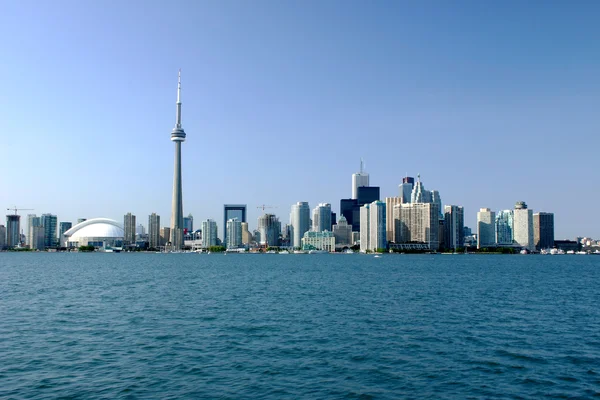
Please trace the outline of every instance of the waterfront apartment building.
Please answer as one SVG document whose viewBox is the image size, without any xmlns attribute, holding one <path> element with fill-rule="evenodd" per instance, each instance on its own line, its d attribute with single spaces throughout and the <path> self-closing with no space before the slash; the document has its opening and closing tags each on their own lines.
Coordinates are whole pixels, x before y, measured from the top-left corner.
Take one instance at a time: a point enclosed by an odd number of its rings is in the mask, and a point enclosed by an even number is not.
<svg viewBox="0 0 600 400">
<path fill-rule="evenodd" d="M 395 242 L 395 231 L 394 226 L 395 224 L 393 216 L 393 211 L 395 206 L 403 203 L 403 198 L 399 196 L 400 197 L 389 197 L 385 198 L 386 210 L 387 214 L 386 223 L 386 242 Z"/>
<path fill-rule="evenodd" d="M 534 244 L 537 251 L 544 249 L 550 249 L 554 247 L 554 213 L 541 212 L 533 214 L 534 238 Z"/>
<path fill-rule="evenodd" d="M 336 246 L 340 247 L 345 246 L 350 246 L 353 244 L 352 237 L 352 226 L 347 222 L 346 218 L 342 215 L 339 220 L 337 224 L 333 226 L 332 231 L 335 238 L 335 242 Z"/>
<path fill-rule="evenodd" d="M 375 201 L 360 208 L 360 248 L 361 252 L 374 251 L 387 248 L 386 233 L 386 204 L 381 201 Z"/>
<path fill-rule="evenodd" d="M 313 211 L 312 230 L 316 232 L 328 231 L 332 231 L 332 217 L 331 204 L 327 203 L 319 203 Z"/>
<path fill-rule="evenodd" d="M 260 234 L 259 244 L 266 247 L 279 246 L 279 238 L 281 231 L 281 224 L 278 218 L 273 214 L 268 213 L 263 215 L 258 218 L 258 230 Z"/>
<path fill-rule="evenodd" d="M 252 241 L 252 235 L 250 231 L 249 230 L 248 223 L 246 222 L 241 222 L 242 234 L 242 244 L 245 245 L 249 245 Z"/>
<path fill-rule="evenodd" d="M 29 247 L 33 249 L 32 245 L 33 241 L 34 227 L 38 227 L 42 226 L 41 217 L 37 217 L 36 214 L 28 214 L 27 217 L 27 224 L 28 232 L 27 230 L 26 244 L 30 246 Z"/>
<path fill-rule="evenodd" d="M 242 229 L 241 222 L 236 218 L 228 219 L 226 228 L 227 232 L 227 241 L 225 245 L 227 249 L 236 249 L 242 247 Z"/>
<path fill-rule="evenodd" d="M 217 245 L 217 225 L 215 221 L 210 219 L 208 219 L 202 222 L 202 248 L 209 248 Z"/>
<path fill-rule="evenodd" d="M 498 212 L 495 219 L 495 227 L 496 241 L 497 245 L 512 245 L 514 241 L 513 238 L 513 229 L 514 225 L 513 218 L 514 217 L 513 210 L 503 210 Z"/>
<path fill-rule="evenodd" d="M 290 222 L 292 226 L 292 235 L 293 237 L 292 244 L 294 248 L 301 248 L 302 244 L 302 240 L 304 233 L 308 231 L 310 227 L 310 210 L 308 202 L 297 202 L 296 204 L 292 205 L 290 217 Z"/>
<path fill-rule="evenodd" d="M 159 248 L 161 245 L 160 222 L 160 216 L 155 213 L 149 214 L 148 223 L 148 235 L 149 247 L 155 249 Z"/>
<path fill-rule="evenodd" d="M 522 201 L 517 202 L 513 211 L 513 219 L 514 227 L 513 238 L 516 243 L 525 249 L 531 251 L 535 250 L 534 240 L 533 217 L 533 211 L 527 207 L 526 203 Z"/>
<path fill-rule="evenodd" d="M 336 242 L 335 241 L 335 237 L 333 233 L 329 231 L 308 231 L 303 235 L 302 242 L 302 250 L 308 251 L 313 250 L 318 250 L 331 252 L 335 251 Z"/>
<path fill-rule="evenodd" d="M 130 245 L 135 244 L 135 236 L 136 220 L 136 216 L 129 212 L 124 217 L 124 245 Z"/>
<path fill-rule="evenodd" d="M 488 208 L 481 208 L 477 215 L 477 248 L 495 246 L 496 241 L 495 226 L 495 213 Z"/>
<path fill-rule="evenodd" d="M 56 247 L 58 243 L 57 238 L 57 216 L 52 214 L 46 213 L 48 214 L 42 214 L 41 219 L 42 225 L 44 228 L 44 247 L 49 248 Z"/>
<path fill-rule="evenodd" d="M 446 205 L 444 208 L 444 227 L 445 231 L 444 238 L 444 247 L 446 248 L 455 250 L 464 246 L 464 238 L 463 234 L 464 228 L 464 210 L 462 206 L 452 205 Z"/>
<path fill-rule="evenodd" d="M 404 203 L 393 207 L 392 216 L 395 222 L 395 243 L 403 244 L 408 243 L 415 243 L 426 244 L 430 250 L 438 250 L 439 246 L 439 214 L 432 203 Z"/>
<path fill-rule="evenodd" d="M 44 227 L 41 225 L 35 225 L 37 226 L 32 226 L 28 234 L 30 236 L 29 241 L 30 239 L 30 246 L 29 244 L 30 249 L 35 250 L 43 251 L 45 249 L 44 240 Z"/>
</svg>

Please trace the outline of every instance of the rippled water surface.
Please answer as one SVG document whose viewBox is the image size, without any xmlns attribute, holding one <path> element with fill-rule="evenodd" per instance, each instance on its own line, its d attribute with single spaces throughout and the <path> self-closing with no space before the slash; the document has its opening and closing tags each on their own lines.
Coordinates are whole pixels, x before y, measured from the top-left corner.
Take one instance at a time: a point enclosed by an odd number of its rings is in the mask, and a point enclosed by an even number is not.
<svg viewBox="0 0 600 400">
<path fill-rule="evenodd" d="M 261 398 L 269 399 L 296 398 L 449 398 L 590 398 L 600 396 L 600 256 L 565 256 L 385 255 L 380 258 L 364 255 L 73 254 L 0 254 L 0 398 Z"/>
</svg>

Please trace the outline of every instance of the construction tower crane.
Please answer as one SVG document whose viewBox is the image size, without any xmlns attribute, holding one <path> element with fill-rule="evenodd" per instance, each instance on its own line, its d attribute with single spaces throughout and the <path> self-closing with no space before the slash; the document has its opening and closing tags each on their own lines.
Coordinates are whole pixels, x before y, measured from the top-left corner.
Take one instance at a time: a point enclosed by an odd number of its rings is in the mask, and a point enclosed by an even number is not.
<svg viewBox="0 0 600 400">
<path fill-rule="evenodd" d="M 263 204 L 262 205 L 255 207 L 262 210 L 264 214 L 265 209 L 273 208 L 277 208 L 276 206 L 272 206 Z"/>
<path fill-rule="evenodd" d="M 12 211 L 14 211 L 14 215 L 18 215 L 18 211 L 30 211 L 35 209 L 21 208 L 17 208 L 17 206 L 15 206 L 11 208 L 7 208 L 7 210 Z"/>
</svg>

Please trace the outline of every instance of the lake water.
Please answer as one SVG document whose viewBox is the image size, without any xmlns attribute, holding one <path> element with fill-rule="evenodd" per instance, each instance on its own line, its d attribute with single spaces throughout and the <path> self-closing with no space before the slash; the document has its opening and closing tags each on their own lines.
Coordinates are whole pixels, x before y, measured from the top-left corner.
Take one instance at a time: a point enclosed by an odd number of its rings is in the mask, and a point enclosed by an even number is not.
<svg viewBox="0 0 600 400">
<path fill-rule="evenodd" d="M 600 397 L 600 256 L 384 255 L 380 258 L 364 255 L 80 254 L 28 254 L 0 253 L 0 398 L 133 399 L 137 398 L 388 399 L 407 398 L 484 399 L 584 398 Z"/>
</svg>

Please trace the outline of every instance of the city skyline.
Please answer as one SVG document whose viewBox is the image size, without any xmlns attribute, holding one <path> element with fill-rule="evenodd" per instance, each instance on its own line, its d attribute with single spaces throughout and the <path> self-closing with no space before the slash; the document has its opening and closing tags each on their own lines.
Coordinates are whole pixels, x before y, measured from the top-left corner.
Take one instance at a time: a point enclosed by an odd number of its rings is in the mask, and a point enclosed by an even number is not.
<svg viewBox="0 0 600 400">
<path fill-rule="evenodd" d="M 109 6 L 74 4 L 59 16 L 47 4 L 31 10 L 25 5 L 10 3 L 1 19 L 0 31 L 8 37 L 15 31 L 22 32 L 21 43 L 7 41 L 1 46 L 6 59 L 0 67 L 3 76 L 27 79 L 8 79 L 0 104 L 0 128 L 4 133 L 5 150 L 0 165 L 7 173 L 0 182 L 0 204 L 36 209 L 32 213 L 58 215 L 58 223 L 102 216 L 120 221 L 129 210 L 143 220 L 155 211 L 169 227 L 173 164 L 172 150 L 165 145 L 165 133 L 172 125 L 173 70 L 186 70 L 186 125 L 195 135 L 187 142 L 182 168 L 186 189 L 183 208 L 200 222 L 209 218 L 221 221 L 223 203 L 248 203 L 248 222 L 254 227 L 261 212 L 254 207 L 264 203 L 279 206 L 275 213 L 285 224 L 290 205 L 306 200 L 311 207 L 328 202 L 339 217 L 339 198 L 351 198 L 351 174 L 358 172 L 358 160 L 364 156 L 371 185 L 381 187 L 381 199 L 396 196 L 403 176 L 420 174 L 427 187 L 438 190 L 444 203 L 464 206 L 465 225 L 475 229 L 478 209 L 505 210 L 522 199 L 536 212 L 553 212 L 556 238 L 600 237 L 598 220 L 556 193 L 578 193 L 578 198 L 600 199 L 600 191 L 587 176 L 593 172 L 598 144 L 593 106 L 600 96 L 600 90 L 594 78 L 600 62 L 592 50 L 598 29 L 592 18 L 599 6 L 582 3 L 573 24 L 574 10 L 560 3 L 538 10 L 544 20 L 533 29 L 521 15 L 530 15 L 535 10 L 526 4 L 493 5 L 490 14 L 472 2 L 461 15 L 452 12 L 453 7 L 402 4 L 345 6 L 337 1 L 329 4 L 311 3 L 310 9 L 291 4 L 260 3 L 257 7 L 185 4 L 177 12 L 185 26 L 181 32 L 155 31 L 153 26 L 167 26 L 175 11 L 159 5 L 148 5 L 148 19 L 130 24 L 138 10 L 133 5 Z M 50 165 L 56 177 L 29 183 L 43 165 Z M 561 143 L 572 136 L 580 137 L 585 145 L 574 144 L 574 157 Z M 311 28 L 302 39 L 297 35 L 307 23 Z M 206 24 L 190 23 L 201 15 Z M 36 56 L 50 60 L 41 67 Z M 199 173 L 199 162 L 205 162 L 204 172 Z M 363 15 L 377 16 L 377 24 Z M 269 150 L 270 157 L 256 157 Z M 240 24 L 225 24 L 232 18 Z"/>
</svg>

